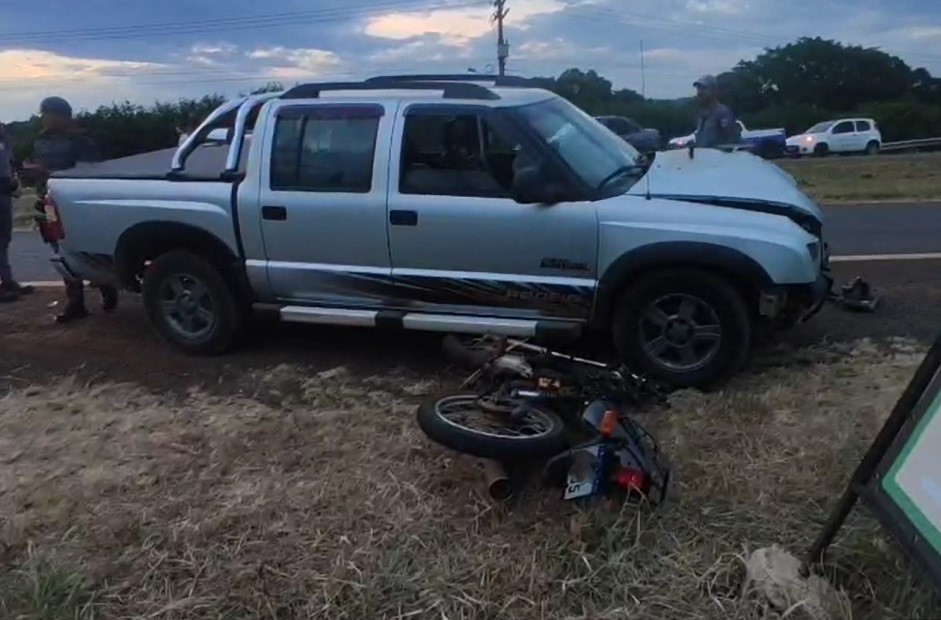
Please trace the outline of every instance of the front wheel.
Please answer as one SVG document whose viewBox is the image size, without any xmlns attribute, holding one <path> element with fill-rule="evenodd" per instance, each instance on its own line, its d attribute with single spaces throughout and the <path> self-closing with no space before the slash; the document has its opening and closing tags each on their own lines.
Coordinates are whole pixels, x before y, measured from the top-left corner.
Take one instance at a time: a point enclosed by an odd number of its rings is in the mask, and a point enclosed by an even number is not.
<svg viewBox="0 0 941 620">
<path fill-rule="evenodd" d="M 458 452 L 476 457 L 504 461 L 519 461 L 544 458 L 557 454 L 567 446 L 563 422 L 556 414 L 534 406 L 524 400 L 507 398 L 493 394 L 455 393 L 426 399 L 418 408 L 417 419 L 420 429 L 433 441 Z"/>
<path fill-rule="evenodd" d="M 146 313 L 151 324 L 161 337 L 189 354 L 206 355 L 219 354 L 229 349 L 235 342 L 243 321 L 243 312 L 229 284 L 212 263 L 198 255 L 185 251 L 172 251 L 155 259 L 146 271 L 143 280 L 143 300 Z"/>
<path fill-rule="evenodd" d="M 653 379 L 676 388 L 694 387 L 707 388 L 722 382 L 739 369 L 750 351 L 752 326 L 742 295 L 724 279 L 708 272 L 691 269 L 669 269 L 655 272 L 643 277 L 624 291 L 618 303 L 613 328 L 614 343 L 626 362 Z"/>
</svg>

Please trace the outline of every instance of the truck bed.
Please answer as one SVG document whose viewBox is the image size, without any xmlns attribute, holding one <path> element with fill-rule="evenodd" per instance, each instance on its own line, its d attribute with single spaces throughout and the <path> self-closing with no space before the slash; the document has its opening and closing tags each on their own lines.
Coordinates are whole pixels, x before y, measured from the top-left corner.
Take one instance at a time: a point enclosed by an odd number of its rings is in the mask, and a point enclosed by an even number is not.
<svg viewBox="0 0 941 620">
<path fill-rule="evenodd" d="M 52 177 L 63 178 L 102 179 L 125 179 L 150 180 L 165 179 L 171 168 L 172 159 L 177 149 L 169 148 L 131 156 L 94 163 L 81 163 L 70 169 L 54 173 Z M 204 145 L 196 148 L 186 161 L 186 170 L 181 178 L 195 180 L 217 180 L 224 169 L 227 152 L 227 146 Z"/>
</svg>

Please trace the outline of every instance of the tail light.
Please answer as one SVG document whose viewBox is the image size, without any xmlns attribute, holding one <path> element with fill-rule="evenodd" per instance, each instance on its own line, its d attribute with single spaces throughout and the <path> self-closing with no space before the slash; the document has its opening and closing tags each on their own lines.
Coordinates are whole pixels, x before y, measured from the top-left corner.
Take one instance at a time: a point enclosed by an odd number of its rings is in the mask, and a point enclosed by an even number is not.
<svg viewBox="0 0 941 620">
<path fill-rule="evenodd" d="M 40 230 L 43 240 L 47 242 L 57 242 L 65 239 L 65 232 L 59 215 L 59 211 L 56 203 L 51 194 L 47 194 L 43 201 L 43 210 L 44 216 L 43 220 L 40 224 Z"/>
<path fill-rule="evenodd" d="M 614 473 L 614 481 L 618 486 L 627 491 L 634 491 L 645 495 L 649 492 L 650 486 L 650 481 L 647 475 L 641 470 L 629 468 L 621 468 Z"/>
</svg>

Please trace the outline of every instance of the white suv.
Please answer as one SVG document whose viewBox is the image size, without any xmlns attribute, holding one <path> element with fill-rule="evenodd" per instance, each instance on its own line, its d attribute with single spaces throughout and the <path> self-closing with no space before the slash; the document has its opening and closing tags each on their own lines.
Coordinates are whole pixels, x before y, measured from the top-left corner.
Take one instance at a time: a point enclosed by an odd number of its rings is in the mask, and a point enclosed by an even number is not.
<svg viewBox="0 0 941 620">
<path fill-rule="evenodd" d="M 831 153 L 865 153 L 874 155 L 878 153 L 882 144 L 882 136 L 875 121 L 867 118 L 852 118 L 826 121 L 816 124 L 803 133 L 788 138 L 786 142 L 786 153 L 793 155 L 811 155 L 824 156 Z"/>
</svg>

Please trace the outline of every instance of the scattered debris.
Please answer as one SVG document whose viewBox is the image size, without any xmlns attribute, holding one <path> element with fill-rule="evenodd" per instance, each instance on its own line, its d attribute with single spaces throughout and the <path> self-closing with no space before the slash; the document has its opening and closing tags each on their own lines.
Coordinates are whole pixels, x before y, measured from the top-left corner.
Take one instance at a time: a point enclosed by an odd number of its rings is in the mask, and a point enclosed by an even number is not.
<svg viewBox="0 0 941 620">
<path fill-rule="evenodd" d="M 816 575 L 802 576 L 800 560 L 776 544 L 753 552 L 746 562 L 746 579 L 742 590 L 745 596 L 760 596 L 777 612 L 788 618 L 805 618 L 809 620 L 829 620 L 847 617 L 849 601 L 845 594 L 836 590 L 827 580 Z"/>
</svg>

